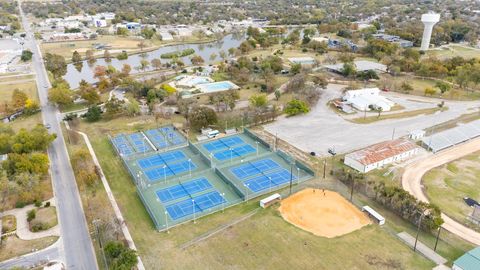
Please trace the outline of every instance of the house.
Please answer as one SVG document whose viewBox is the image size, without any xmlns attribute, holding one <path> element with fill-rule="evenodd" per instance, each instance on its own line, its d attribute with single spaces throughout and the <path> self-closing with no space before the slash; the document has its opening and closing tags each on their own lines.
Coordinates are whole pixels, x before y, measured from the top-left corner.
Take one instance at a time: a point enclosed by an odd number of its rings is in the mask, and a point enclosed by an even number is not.
<svg viewBox="0 0 480 270">
<path fill-rule="evenodd" d="M 477 247 L 469 251 L 453 262 L 452 270 L 476 270 L 480 269 L 480 247 Z"/>
<path fill-rule="evenodd" d="M 363 88 L 365 89 L 354 90 L 350 90 L 345 93 L 342 99 L 345 103 L 350 105 L 356 109 L 360 111 L 367 111 L 371 110 L 371 107 L 376 108 L 381 108 L 382 111 L 390 111 L 395 104 L 395 103 L 380 95 L 380 89 L 376 88 Z"/>
<path fill-rule="evenodd" d="M 376 72 L 385 73 L 387 72 L 387 66 L 380 63 L 375 62 L 366 60 L 357 60 L 359 61 L 354 61 L 354 64 L 357 72 L 363 72 L 367 71 L 372 70 Z M 337 63 L 339 64 L 327 65 L 322 66 L 325 68 L 329 71 L 341 74 L 343 73 L 343 69 L 344 63 Z"/>
<path fill-rule="evenodd" d="M 400 47 L 404 48 L 413 47 L 413 42 L 408 40 L 402 39 L 398 36 L 394 35 L 390 35 L 382 33 L 379 33 L 371 35 L 374 37 L 374 38 L 384 40 L 391 43 L 395 43 L 399 45 Z"/>
<path fill-rule="evenodd" d="M 346 155 L 344 160 L 344 164 L 360 172 L 365 173 L 391 163 L 405 160 L 417 154 L 420 148 L 417 145 L 410 141 L 405 139 L 396 139 L 375 144 L 368 147 Z"/>
</svg>

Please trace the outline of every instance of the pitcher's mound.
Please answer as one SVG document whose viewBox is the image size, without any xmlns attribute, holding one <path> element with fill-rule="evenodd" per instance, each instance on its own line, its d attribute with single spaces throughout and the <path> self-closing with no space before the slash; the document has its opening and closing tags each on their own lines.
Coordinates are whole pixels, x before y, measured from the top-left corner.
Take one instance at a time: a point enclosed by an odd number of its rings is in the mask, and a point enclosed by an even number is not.
<svg viewBox="0 0 480 270">
<path fill-rule="evenodd" d="M 335 192 L 325 190 L 325 194 L 321 189 L 315 189 L 308 188 L 282 200 L 279 210 L 283 218 L 294 225 L 300 228 L 319 236 L 330 238 L 343 235 L 359 229 L 371 223 L 370 219 L 353 205 L 340 195 Z"/>
</svg>

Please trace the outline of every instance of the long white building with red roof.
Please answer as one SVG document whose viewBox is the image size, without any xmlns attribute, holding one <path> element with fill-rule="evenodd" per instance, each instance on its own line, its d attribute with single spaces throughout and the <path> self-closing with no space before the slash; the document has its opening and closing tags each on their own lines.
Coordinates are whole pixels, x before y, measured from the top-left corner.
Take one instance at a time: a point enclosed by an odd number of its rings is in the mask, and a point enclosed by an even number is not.
<svg viewBox="0 0 480 270">
<path fill-rule="evenodd" d="M 405 160 L 417 154 L 420 148 L 414 143 L 406 139 L 395 139 L 378 143 L 357 151 L 350 153 L 345 156 L 344 163 L 345 164 L 363 173 L 365 173 L 391 163 Z"/>
</svg>

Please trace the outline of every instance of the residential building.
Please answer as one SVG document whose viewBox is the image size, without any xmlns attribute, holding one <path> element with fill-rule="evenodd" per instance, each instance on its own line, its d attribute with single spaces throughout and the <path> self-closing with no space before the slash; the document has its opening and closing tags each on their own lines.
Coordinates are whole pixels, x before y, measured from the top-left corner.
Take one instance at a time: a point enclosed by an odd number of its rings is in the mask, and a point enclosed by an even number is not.
<svg viewBox="0 0 480 270">
<path fill-rule="evenodd" d="M 383 40 L 387 41 L 391 43 L 395 43 L 399 45 L 400 47 L 404 48 L 413 47 L 413 42 L 408 40 L 402 39 L 398 36 L 394 35 L 390 35 L 382 33 L 378 33 L 372 35 L 374 38 Z"/>
<path fill-rule="evenodd" d="M 375 144 L 365 148 L 346 155 L 344 160 L 344 164 L 360 172 L 365 173 L 392 163 L 403 161 L 417 154 L 420 148 L 415 144 L 409 140 L 400 138 Z"/>
<path fill-rule="evenodd" d="M 380 95 L 380 90 L 377 88 L 363 88 L 365 89 L 354 90 L 350 90 L 346 92 L 342 98 L 345 103 L 350 105 L 356 109 L 360 111 L 370 111 L 371 107 L 376 108 L 381 108 L 382 111 L 390 111 L 395 104 L 394 102 Z"/>
</svg>

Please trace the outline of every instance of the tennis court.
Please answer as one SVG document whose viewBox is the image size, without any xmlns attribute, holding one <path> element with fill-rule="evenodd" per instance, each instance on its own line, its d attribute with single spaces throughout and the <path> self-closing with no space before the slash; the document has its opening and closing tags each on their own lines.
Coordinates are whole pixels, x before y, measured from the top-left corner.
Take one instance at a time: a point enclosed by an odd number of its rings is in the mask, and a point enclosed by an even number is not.
<svg viewBox="0 0 480 270">
<path fill-rule="evenodd" d="M 129 155 L 133 153 L 134 151 L 132 147 L 124 135 L 120 135 L 112 139 L 113 144 L 114 144 L 118 151 L 121 155 Z"/>
<path fill-rule="evenodd" d="M 226 202 L 226 201 L 218 191 L 213 191 L 208 193 L 194 197 L 166 206 L 166 209 L 168 213 L 173 220 L 179 219 L 183 217 L 206 211 L 208 209 Z"/>
<path fill-rule="evenodd" d="M 132 144 L 136 152 L 144 153 L 147 152 L 152 151 L 152 149 L 150 145 L 142 133 L 134 133 L 127 135 L 127 136 L 129 140 Z"/>
<path fill-rule="evenodd" d="M 145 175 L 146 175 L 149 181 L 155 181 L 160 179 L 164 179 L 171 176 L 178 175 L 185 172 L 189 171 L 190 172 L 196 169 L 198 167 L 190 160 L 185 160 L 175 163 L 163 163 L 162 167 L 157 167 L 153 169 L 147 170 L 145 171 Z"/>
<path fill-rule="evenodd" d="M 162 149 L 168 147 L 169 145 L 164 136 L 162 133 L 155 129 L 150 130 L 145 131 L 145 132 L 146 135 L 155 146 L 158 149 Z"/>
<path fill-rule="evenodd" d="M 239 146 L 228 149 L 222 151 L 216 152 L 212 155 L 218 160 L 223 161 L 230 159 L 247 156 L 248 155 L 257 151 L 256 150 L 255 148 L 248 144 L 244 144 L 244 145 Z"/>
<path fill-rule="evenodd" d="M 278 168 L 281 166 L 280 165 L 271 159 L 267 158 L 269 159 L 264 159 L 252 162 L 248 162 L 248 163 L 237 167 L 231 168 L 230 171 L 238 178 L 242 180 L 257 174 L 274 169 Z"/>
<path fill-rule="evenodd" d="M 149 157 L 141 159 L 138 160 L 138 163 L 141 168 L 144 169 L 158 166 L 173 162 L 182 160 L 187 158 L 185 154 L 181 151 L 180 150 L 176 150 L 176 151 L 159 154 Z"/>
<path fill-rule="evenodd" d="M 274 188 L 282 185 L 289 182 L 291 178 L 292 181 L 298 178 L 285 169 L 281 169 L 270 173 L 266 173 L 248 180 L 243 183 L 252 191 L 255 192 L 259 192 L 270 188 Z"/>
<path fill-rule="evenodd" d="M 183 183 L 179 182 L 179 184 L 166 188 L 159 190 L 156 192 L 161 202 L 165 203 L 174 200 L 184 197 L 188 196 L 192 196 L 193 194 L 201 192 L 206 190 L 212 188 L 212 186 L 206 178 L 202 177 L 202 178 L 192 180 Z"/>
<path fill-rule="evenodd" d="M 246 143 L 239 137 L 237 136 L 233 136 L 231 137 L 223 138 L 207 143 L 202 146 L 210 152 L 212 152 L 217 151 L 229 148 L 236 145 L 242 144 Z"/>
</svg>

